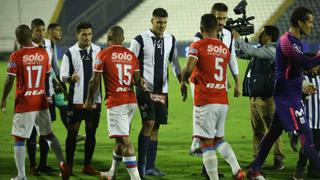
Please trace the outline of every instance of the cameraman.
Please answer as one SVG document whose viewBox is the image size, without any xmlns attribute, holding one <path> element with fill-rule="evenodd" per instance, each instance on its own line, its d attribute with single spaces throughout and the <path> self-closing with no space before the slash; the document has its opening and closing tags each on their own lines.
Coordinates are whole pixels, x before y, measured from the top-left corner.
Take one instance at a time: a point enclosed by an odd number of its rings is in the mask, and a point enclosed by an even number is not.
<svg viewBox="0 0 320 180">
<path fill-rule="evenodd" d="M 279 37 L 279 31 L 277 27 L 265 25 L 259 35 L 259 47 L 254 47 L 240 38 L 240 34 L 234 30 L 232 32 L 235 39 L 235 47 L 246 55 L 250 56 L 251 59 L 246 71 L 243 84 L 243 96 L 249 96 L 251 113 L 251 121 L 253 132 L 253 145 L 254 157 L 255 157 L 259 149 L 260 142 L 266 133 L 268 129 L 275 110 L 274 100 L 273 102 L 272 94 L 274 83 L 274 66 L 276 54 L 276 42 Z M 274 161 L 273 168 L 280 170 L 285 167 L 283 160 L 285 156 L 282 151 L 282 142 L 280 137 L 276 142 L 274 148 Z"/>
</svg>

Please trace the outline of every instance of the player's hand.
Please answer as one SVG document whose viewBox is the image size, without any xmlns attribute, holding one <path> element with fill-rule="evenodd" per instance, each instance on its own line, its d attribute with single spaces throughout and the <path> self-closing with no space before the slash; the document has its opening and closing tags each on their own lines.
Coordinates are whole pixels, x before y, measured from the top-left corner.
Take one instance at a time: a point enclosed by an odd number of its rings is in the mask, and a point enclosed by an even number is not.
<svg viewBox="0 0 320 180">
<path fill-rule="evenodd" d="M 239 85 L 236 85 L 234 89 L 234 97 L 240 97 L 242 93 L 241 94 L 241 89 Z"/>
<path fill-rule="evenodd" d="M 307 81 L 303 81 L 302 90 L 303 93 L 307 95 L 312 95 L 316 93 L 317 92 L 317 88 L 314 84 Z"/>
<path fill-rule="evenodd" d="M 74 82 L 78 82 L 80 79 L 79 75 L 75 72 L 74 72 L 71 77 L 71 81 Z"/>
<path fill-rule="evenodd" d="M 86 100 L 83 106 L 85 109 L 91 110 L 92 108 L 92 104 L 93 103 L 89 102 L 89 100 Z"/>
<path fill-rule="evenodd" d="M 0 109 L 1 107 L 1 111 L 5 113 L 6 111 L 6 101 L 4 100 L 2 101 L 0 107 L 1 105 Z"/>
<path fill-rule="evenodd" d="M 181 100 L 185 101 L 187 98 L 187 87 L 184 81 L 183 83 L 182 81 L 180 89 L 181 93 L 183 99 Z"/>
<path fill-rule="evenodd" d="M 288 134 L 290 142 L 290 145 L 293 151 L 296 152 L 298 151 L 297 145 L 298 143 L 298 135 L 294 132 L 289 132 Z"/>
</svg>

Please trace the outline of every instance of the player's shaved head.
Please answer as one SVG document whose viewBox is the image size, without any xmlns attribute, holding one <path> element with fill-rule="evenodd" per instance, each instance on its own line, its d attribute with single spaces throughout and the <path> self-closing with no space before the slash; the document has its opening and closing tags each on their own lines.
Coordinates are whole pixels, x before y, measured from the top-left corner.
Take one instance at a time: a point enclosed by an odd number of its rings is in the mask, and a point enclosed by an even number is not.
<svg viewBox="0 0 320 180">
<path fill-rule="evenodd" d="M 15 33 L 17 40 L 18 41 L 20 45 L 25 45 L 29 43 L 32 43 L 32 32 L 31 30 L 27 25 L 23 24 L 21 25 L 20 25 L 16 28 Z"/>
<path fill-rule="evenodd" d="M 31 25 L 31 29 L 35 29 L 37 27 L 41 26 L 45 26 L 45 24 L 43 20 L 39 18 L 36 18 L 32 20 Z"/>
<path fill-rule="evenodd" d="M 124 32 L 123 28 L 117 25 L 113 26 L 109 29 L 109 30 L 107 38 L 108 43 L 109 42 L 111 42 L 115 44 L 122 44 L 122 43 L 124 39 Z"/>
<path fill-rule="evenodd" d="M 217 31 L 217 27 L 218 25 L 216 17 L 213 14 L 209 13 L 208 14 L 204 14 L 201 18 L 200 27 L 200 29 L 202 33 L 205 32 L 212 32 Z"/>
</svg>

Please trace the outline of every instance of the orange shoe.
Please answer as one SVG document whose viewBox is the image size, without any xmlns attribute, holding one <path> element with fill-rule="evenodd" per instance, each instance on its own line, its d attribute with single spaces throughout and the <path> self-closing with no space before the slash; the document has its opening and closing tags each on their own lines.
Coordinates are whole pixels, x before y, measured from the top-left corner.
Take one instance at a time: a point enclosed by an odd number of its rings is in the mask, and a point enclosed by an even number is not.
<svg viewBox="0 0 320 180">
<path fill-rule="evenodd" d="M 233 175 L 233 179 L 236 180 L 245 180 L 246 178 L 246 173 L 242 170 L 241 169 L 236 173 L 238 174 Z"/>
<path fill-rule="evenodd" d="M 61 171 L 60 175 L 62 179 L 63 180 L 68 180 L 70 177 L 71 173 L 71 169 L 69 165 L 68 166 L 65 162 L 61 162 L 59 167 L 60 169 L 60 173 Z"/>
<path fill-rule="evenodd" d="M 89 164 L 90 165 L 85 165 L 82 170 L 82 173 L 90 175 L 99 175 L 100 173 L 101 172 L 97 171 Z"/>
</svg>

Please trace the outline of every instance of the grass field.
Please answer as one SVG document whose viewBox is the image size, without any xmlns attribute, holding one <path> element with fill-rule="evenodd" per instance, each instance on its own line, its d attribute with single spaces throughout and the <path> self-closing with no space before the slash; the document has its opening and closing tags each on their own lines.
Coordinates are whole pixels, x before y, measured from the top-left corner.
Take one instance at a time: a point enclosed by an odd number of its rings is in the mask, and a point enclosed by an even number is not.
<svg viewBox="0 0 320 180">
<path fill-rule="evenodd" d="M 182 102 L 178 83 L 171 73 L 170 79 L 169 108 L 169 124 L 160 128 L 157 162 L 157 167 L 168 174 L 160 178 L 147 177 L 147 179 L 177 180 L 196 180 L 203 179 L 200 174 L 202 159 L 198 157 L 193 157 L 188 154 L 191 141 L 192 125 L 192 102 L 190 96 L 190 92 L 187 102 Z M 229 114 L 226 126 L 226 135 L 225 139 L 231 144 L 237 156 L 239 162 L 242 167 L 246 166 L 252 159 L 252 135 L 250 119 L 248 98 L 244 97 L 236 98 L 232 98 L 233 90 L 229 94 L 230 105 L 229 108 Z M 13 155 L 13 139 L 11 135 L 10 136 L 13 111 L 14 92 L 13 89 L 8 99 L 7 113 L 0 113 L 0 180 L 6 180 L 16 175 L 15 165 Z M 109 139 L 107 135 L 106 116 L 106 110 L 103 108 L 99 127 L 97 133 L 97 142 L 94 156 L 93 157 L 93 165 L 99 170 L 106 170 L 111 165 L 112 149 L 114 141 Z M 284 146 L 284 151 L 286 155 L 285 163 L 286 167 L 284 170 L 276 171 L 269 168 L 273 163 L 273 152 L 266 161 L 263 171 L 267 174 L 267 178 L 271 180 L 283 180 L 291 177 L 297 160 L 298 154 L 293 152 L 289 146 L 287 135 L 283 134 Z M 75 180 L 98 179 L 98 177 L 87 176 L 81 173 L 83 158 L 84 142 L 78 143 L 75 157 L 74 174 L 71 179 Z M 131 138 L 136 150 L 137 148 L 137 138 L 141 125 L 140 116 L 137 110 L 131 129 Z M 63 144 L 63 150 L 66 136 L 66 132 L 59 117 L 53 124 L 55 133 L 62 144 Z M 231 170 L 221 157 L 219 157 L 219 168 L 225 175 L 224 179 L 228 180 L 231 179 Z M 6 69 L 6 62 L 0 61 L 0 69 L 2 76 L 0 76 L 0 90 L 2 95 Z M 123 164 L 120 169 L 118 179 L 121 180 L 127 180 L 129 178 Z M 43 175 L 38 177 L 33 177 L 29 176 L 30 180 L 40 179 L 43 180 L 59 179 L 57 176 L 51 176 Z M 50 150 L 48 160 L 48 164 L 52 166 L 58 165 L 53 154 Z M 247 62 L 239 60 L 240 72 L 243 76 Z M 26 171 L 28 176 L 29 161 L 26 157 Z M 83 123 L 81 129 L 81 134 L 85 133 Z M 184 59 L 181 59 L 181 64 L 184 64 Z M 230 74 L 228 79 L 232 80 Z M 39 157 L 39 151 L 36 156 Z"/>
</svg>

